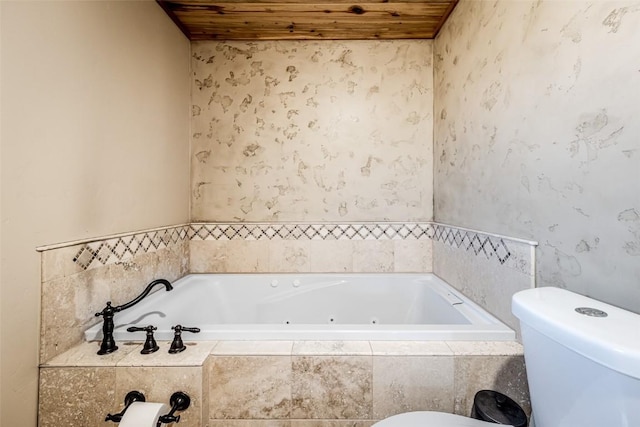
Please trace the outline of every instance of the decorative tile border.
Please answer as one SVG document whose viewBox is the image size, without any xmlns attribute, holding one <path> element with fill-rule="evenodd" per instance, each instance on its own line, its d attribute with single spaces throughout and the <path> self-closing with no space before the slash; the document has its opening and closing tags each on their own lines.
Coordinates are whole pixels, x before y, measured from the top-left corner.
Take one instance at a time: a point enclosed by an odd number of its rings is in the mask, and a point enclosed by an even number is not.
<svg viewBox="0 0 640 427">
<path fill-rule="evenodd" d="M 180 226 L 142 232 L 99 240 L 83 244 L 72 260 L 84 270 L 86 270 L 97 265 L 105 265 L 120 261 L 125 261 L 138 254 L 154 252 L 160 249 L 163 249 L 189 239 L 189 225 Z"/>
<path fill-rule="evenodd" d="M 46 250 L 81 244 L 80 248 L 75 254 L 72 260 L 84 270 L 98 266 L 127 260 L 138 254 L 153 252 L 184 241 L 195 240 L 205 241 L 258 240 L 387 240 L 431 239 L 465 251 L 472 251 L 475 256 L 483 255 L 488 259 L 495 258 L 502 266 L 511 258 L 513 253 L 509 246 L 509 241 L 534 246 L 538 243 L 432 222 L 396 223 L 392 222 L 374 223 L 357 223 L 195 223 L 113 236 L 88 241 L 65 244 L 39 249 Z"/>
<path fill-rule="evenodd" d="M 433 238 L 436 241 L 446 244 L 450 246 L 473 251 L 476 256 L 483 254 L 489 259 L 495 256 L 499 263 L 503 264 L 511 257 L 511 253 L 505 241 L 505 238 L 495 235 L 485 234 L 478 232 L 441 224 L 434 223 L 435 232 Z"/>
<path fill-rule="evenodd" d="M 283 224 L 273 223 L 195 223 L 191 224 L 190 236 L 191 240 L 232 240 L 236 239 L 253 240 L 376 240 L 432 238 L 434 234 L 434 227 L 431 223 L 426 222 L 422 223 L 360 223 L 342 224 L 328 223 L 318 224 L 296 223 Z"/>
</svg>

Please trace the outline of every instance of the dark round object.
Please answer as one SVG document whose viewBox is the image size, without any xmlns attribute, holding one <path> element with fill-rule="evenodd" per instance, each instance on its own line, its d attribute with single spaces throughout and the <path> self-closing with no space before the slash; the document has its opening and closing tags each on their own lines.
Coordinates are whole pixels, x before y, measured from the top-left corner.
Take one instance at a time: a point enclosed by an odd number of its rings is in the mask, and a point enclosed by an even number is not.
<svg viewBox="0 0 640 427">
<path fill-rule="evenodd" d="M 527 427 L 528 424 L 526 415 L 522 408 L 514 401 L 505 395 L 495 391 L 489 390 L 481 390 L 475 394 L 472 410 L 471 418 L 504 425 L 510 425 L 516 427 Z"/>
<path fill-rule="evenodd" d="M 191 402 L 189 397 L 186 393 L 182 392 L 176 392 L 171 395 L 170 400 L 170 405 L 178 411 L 183 411 L 189 408 Z"/>
</svg>

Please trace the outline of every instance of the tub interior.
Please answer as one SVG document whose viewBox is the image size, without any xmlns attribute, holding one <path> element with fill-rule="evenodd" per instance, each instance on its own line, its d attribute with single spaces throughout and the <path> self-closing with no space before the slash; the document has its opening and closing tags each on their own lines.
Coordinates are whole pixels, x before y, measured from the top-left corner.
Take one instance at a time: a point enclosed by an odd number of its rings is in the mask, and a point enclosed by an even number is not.
<svg viewBox="0 0 640 427">
<path fill-rule="evenodd" d="M 516 337 L 512 330 L 433 274 L 191 274 L 175 282 L 173 291 L 158 290 L 137 305 L 114 317 L 116 340 L 144 340 L 144 333 L 127 333 L 127 326 L 157 326 L 156 339 L 172 339 L 171 326 L 178 325 L 202 328 L 201 334 L 185 336 L 190 339 L 417 339 L 432 335 L 439 338 L 457 335 L 458 339 L 477 338 L 483 331 L 489 333 L 485 339 L 512 339 Z M 85 333 L 86 340 L 101 339 L 101 325 L 97 324 Z"/>
</svg>

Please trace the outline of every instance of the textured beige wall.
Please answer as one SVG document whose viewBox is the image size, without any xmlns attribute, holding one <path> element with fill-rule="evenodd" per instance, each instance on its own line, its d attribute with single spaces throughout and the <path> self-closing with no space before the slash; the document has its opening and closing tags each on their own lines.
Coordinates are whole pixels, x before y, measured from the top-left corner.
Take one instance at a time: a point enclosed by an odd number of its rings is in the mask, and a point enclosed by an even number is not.
<svg viewBox="0 0 640 427">
<path fill-rule="evenodd" d="M 640 6 L 639 2 L 597 1 L 461 1 L 435 42 L 435 144 L 434 153 L 435 220 L 540 241 L 537 265 L 538 285 L 564 287 L 640 313 L 640 144 L 640 104 L 637 96 L 640 90 Z"/>
<path fill-rule="evenodd" d="M 189 43 L 153 1 L 94 2 L 22 2 L 2 1 L 1 39 L 2 43 L 2 220 L 1 332 L 2 336 L 0 422 L 2 426 L 33 426 L 36 422 L 38 343 L 38 321 L 40 294 L 39 256 L 34 249 L 39 245 L 188 221 L 189 175 L 188 131 L 189 123 Z"/>
<path fill-rule="evenodd" d="M 279 42 L 202 42 L 193 44 L 192 127 L 192 218 L 197 221 L 342 221 L 385 220 L 408 221 L 430 220 L 432 216 L 432 41 Z"/>
</svg>

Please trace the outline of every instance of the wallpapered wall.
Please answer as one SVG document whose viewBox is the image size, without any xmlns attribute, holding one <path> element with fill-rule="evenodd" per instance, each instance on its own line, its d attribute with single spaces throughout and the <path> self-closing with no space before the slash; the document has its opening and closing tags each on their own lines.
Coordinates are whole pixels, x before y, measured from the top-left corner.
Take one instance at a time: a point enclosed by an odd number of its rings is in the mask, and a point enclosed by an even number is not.
<svg viewBox="0 0 640 427">
<path fill-rule="evenodd" d="M 640 105 L 637 98 L 640 90 L 640 5 L 636 2 L 594 1 L 464 1 L 459 4 L 434 44 L 435 89 L 435 138 L 434 157 L 435 217 L 437 221 L 539 240 L 537 267 L 538 285 L 568 288 L 640 313 Z"/>
<path fill-rule="evenodd" d="M 305 221 L 430 220 L 432 216 L 432 154 L 433 94 L 432 41 L 426 41 L 287 42 L 199 42 L 192 45 L 193 84 L 192 89 L 192 219 L 196 221 Z"/>
</svg>

